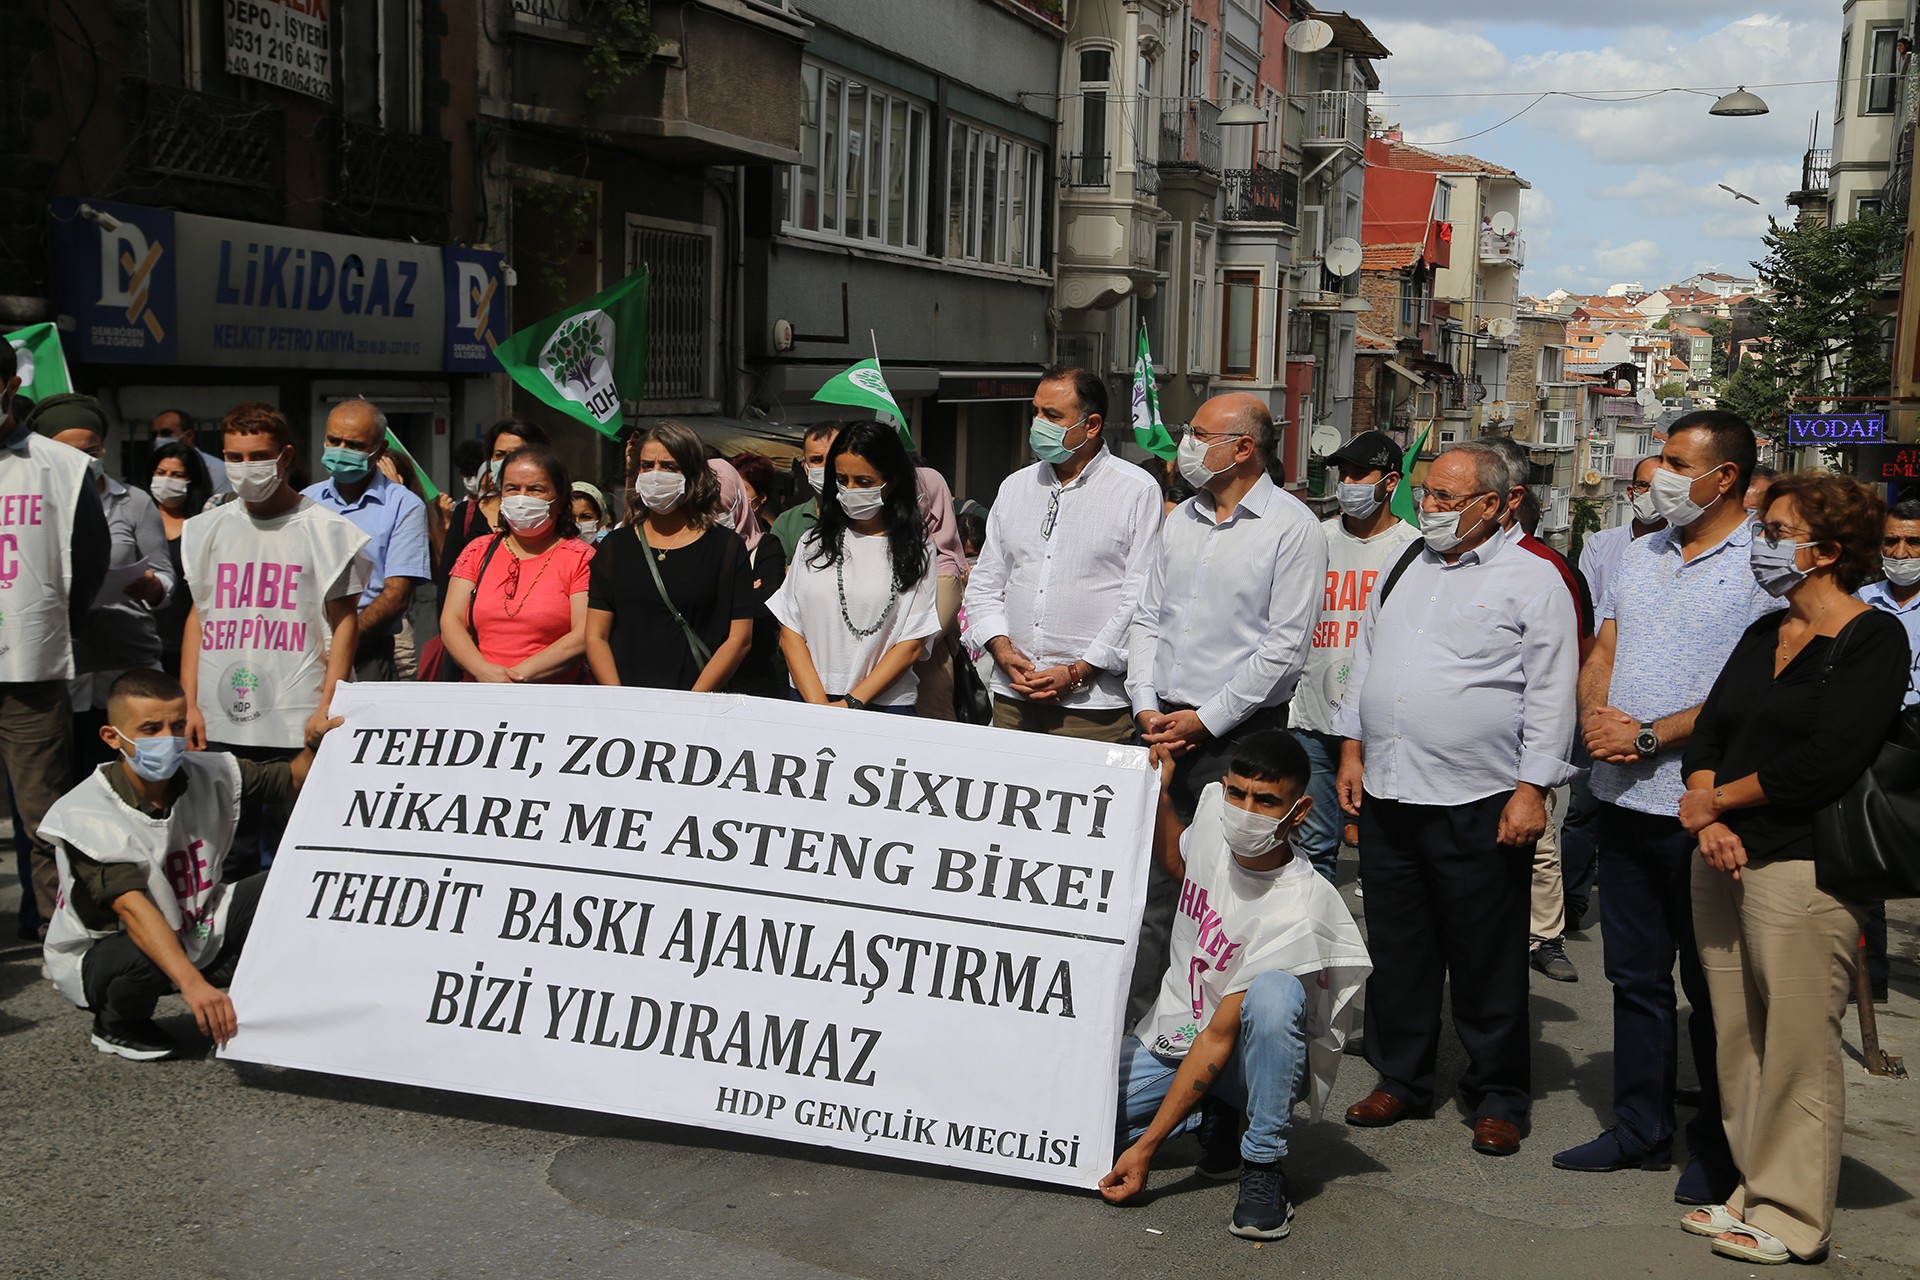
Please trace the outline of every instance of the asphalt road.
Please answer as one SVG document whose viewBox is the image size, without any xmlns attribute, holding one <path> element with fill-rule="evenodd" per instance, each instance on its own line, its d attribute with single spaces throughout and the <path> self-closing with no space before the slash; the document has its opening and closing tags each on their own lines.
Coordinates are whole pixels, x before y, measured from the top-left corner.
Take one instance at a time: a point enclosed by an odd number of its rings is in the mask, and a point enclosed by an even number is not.
<svg viewBox="0 0 1920 1280">
<path fill-rule="evenodd" d="M 1225 1232 L 1235 1189 L 1191 1177 L 1191 1140 L 1169 1144 L 1147 1197 L 1124 1209 L 1081 1194 L 810 1148 L 582 1112 L 202 1059 L 139 1066 L 94 1051 L 86 1019 L 43 981 L 36 949 L 0 950 L 0 1108 L 9 1134 L 0 1163 L 0 1277 L 621 1277 L 1103 1277 L 1114 1276 L 1511 1277 L 1742 1276 L 1756 1269 L 1711 1256 L 1705 1242 L 1678 1230 L 1672 1173 L 1567 1174 L 1551 1169 L 1549 1155 L 1603 1128 L 1609 1092 L 1610 1026 L 1597 932 L 1573 937 L 1579 984 L 1534 979 L 1536 1095 L 1533 1133 L 1518 1156 L 1496 1160 L 1472 1153 L 1465 1118 L 1452 1107 L 1435 1118 L 1371 1132 L 1338 1124 L 1338 1112 L 1373 1083 L 1364 1063 L 1349 1057 L 1327 1120 L 1298 1125 L 1288 1167 L 1299 1212 L 1290 1239 L 1258 1246 Z M 1858 1068 L 1858 1030 L 1851 1021 L 1847 1151 L 1830 1277 L 1920 1276 L 1920 1084 L 1870 1078 Z M 1895 996 L 1880 1012 L 1883 1045 L 1920 1065 L 1920 904 L 1894 908 Z M 10 922 L 18 884 L 0 872 L 0 917 Z M 161 1011 L 176 1033 L 188 1024 L 176 999 Z M 1462 1061 L 1450 1047 L 1440 1075 L 1456 1078 Z"/>
</svg>

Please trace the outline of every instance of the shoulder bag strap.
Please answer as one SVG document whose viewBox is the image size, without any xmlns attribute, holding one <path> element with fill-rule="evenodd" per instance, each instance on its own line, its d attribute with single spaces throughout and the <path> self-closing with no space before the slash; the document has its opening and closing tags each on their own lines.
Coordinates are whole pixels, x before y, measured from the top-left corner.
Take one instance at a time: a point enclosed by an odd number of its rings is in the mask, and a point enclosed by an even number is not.
<svg viewBox="0 0 1920 1280">
<path fill-rule="evenodd" d="M 711 659 L 712 651 L 702 640 L 676 607 L 666 588 L 655 556 L 648 540 L 643 521 L 636 521 L 634 526 L 644 553 L 644 558 L 659 596 L 669 613 L 681 629 L 692 653 L 703 668 Z"/>
<path fill-rule="evenodd" d="M 480 563 L 469 599 L 467 618 L 467 629 L 477 648 L 477 631 L 474 624 L 474 611 L 481 583 L 490 562 L 504 541 L 505 534 L 495 534 Z"/>
<path fill-rule="evenodd" d="M 1410 543 L 1390 572 L 1380 588 L 1378 602 L 1383 606 L 1392 589 L 1404 573 L 1417 558 L 1425 546 L 1424 539 L 1417 539 Z"/>
<path fill-rule="evenodd" d="M 1830 674 L 1836 664 L 1849 635 L 1860 618 L 1866 616 L 1864 612 L 1849 620 L 1835 636 L 1824 661 L 1820 682 L 1825 685 Z"/>
</svg>

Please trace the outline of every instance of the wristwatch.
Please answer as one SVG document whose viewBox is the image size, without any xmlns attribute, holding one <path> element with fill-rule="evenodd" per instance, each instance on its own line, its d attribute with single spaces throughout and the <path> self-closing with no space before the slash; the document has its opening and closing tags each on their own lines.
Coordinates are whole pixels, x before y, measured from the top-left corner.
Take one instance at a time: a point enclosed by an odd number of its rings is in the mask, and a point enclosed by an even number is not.
<svg viewBox="0 0 1920 1280">
<path fill-rule="evenodd" d="M 1635 751 L 1641 758 L 1651 758 L 1657 755 L 1661 744 L 1651 722 L 1643 722 L 1634 740 Z"/>
</svg>

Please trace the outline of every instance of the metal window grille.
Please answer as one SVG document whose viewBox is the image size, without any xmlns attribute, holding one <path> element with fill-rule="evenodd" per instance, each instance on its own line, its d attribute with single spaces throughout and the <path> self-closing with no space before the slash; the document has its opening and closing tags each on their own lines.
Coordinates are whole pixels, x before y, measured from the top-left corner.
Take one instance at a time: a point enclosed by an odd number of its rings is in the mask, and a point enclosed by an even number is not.
<svg viewBox="0 0 1920 1280">
<path fill-rule="evenodd" d="M 644 396 L 648 400 L 703 399 L 710 397 L 713 341 L 712 290 L 713 238 L 707 234 L 636 224 L 629 228 L 629 261 L 635 268 L 644 263 L 649 269 L 648 296 L 648 355 Z"/>
</svg>

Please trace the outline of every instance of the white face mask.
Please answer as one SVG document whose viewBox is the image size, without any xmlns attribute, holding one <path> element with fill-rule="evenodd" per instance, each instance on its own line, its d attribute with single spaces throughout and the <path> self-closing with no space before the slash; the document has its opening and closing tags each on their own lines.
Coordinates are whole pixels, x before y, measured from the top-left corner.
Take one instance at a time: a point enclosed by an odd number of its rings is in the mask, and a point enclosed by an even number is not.
<svg viewBox="0 0 1920 1280">
<path fill-rule="evenodd" d="M 516 494 L 502 497 L 499 512 L 516 534 L 535 535 L 544 531 L 554 523 L 553 503 L 549 500 L 526 494 Z"/>
<path fill-rule="evenodd" d="M 1221 822 L 1224 839 L 1230 851 L 1238 858 L 1252 860 L 1270 854 L 1281 842 L 1282 828 L 1290 825 L 1301 801 L 1297 803 L 1284 815 L 1279 817 L 1264 815 L 1223 802 Z"/>
<path fill-rule="evenodd" d="M 190 483 L 186 478 L 167 475 L 156 475 L 150 480 L 150 493 L 155 501 L 164 505 L 179 502 L 186 498 Z"/>
<path fill-rule="evenodd" d="M 1888 581 L 1897 586 L 1911 586 L 1920 581 L 1920 557 L 1908 558 L 1898 558 L 1883 556 L 1883 570 Z"/>
<path fill-rule="evenodd" d="M 1664 523 L 1655 505 L 1653 494 L 1649 491 L 1635 496 L 1631 499 L 1630 505 L 1633 519 L 1639 523 L 1649 526 Z"/>
<path fill-rule="evenodd" d="M 1342 514 L 1357 521 L 1370 518 L 1379 511 L 1384 501 L 1379 492 L 1383 481 L 1371 484 L 1342 482 L 1338 485 L 1337 500 Z"/>
<path fill-rule="evenodd" d="M 1211 479 L 1229 469 L 1233 464 L 1216 469 L 1208 467 L 1207 459 L 1215 445 L 1230 444 L 1229 439 L 1215 440 L 1210 444 L 1201 440 L 1189 432 L 1181 440 L 1177 448 L 1176 460 L 1177 468 L 1190 485 L 1197 489 L 1203 489 Z"/>
<path fill-rule="evenodd" d="M 1699 477 L 1690 478 L 1673 471 L 1662 468 L 1655 471 L 1652 477 L 1650 495 L 1655 512 L 1670 525 L 1684 527 L 1699 519 L 1707 508 L 1695 502 L 1692 495 L 1695 482 L 1715 473 L 1708 472 Z"/>
<path fill-rule="evenodd" d="M 871 488 L 859 489 L 840 488 L 837 492 L 837 499 L 843 511 L 849 519 L 856 521 L 866 520 L 879 514 L 885 503 L 885 489 L 883 485 Z"/>
<path fill-rule="evenodd" d="M 635 481 L 636 493 L 648 510 L 658 514 L 668 512 L 678 505 L 684 496 L 686 485 L 685 475 L 677 472 L 652 471 L 640 474 Z"/>
<path fill-rule="evenodd" d="M 1477 530 L 1485 521 L 1484 517 L 1468 524 L 1463 531 L 1460 527 L 1460 512 L 1427 512 L 1423 510 L 1420 514 L 1420 528 L 1428 547 L 1437 554 L 1444 554 L 1452 550 Z"/>
<path fill-rule="evenodd" d="M 227 464 L 227 475 L 236 496 L 243 502 L 257 504 L 268 501 L 282 486 L 278 460 L 262 460 Z"/>
<path fill-rule="evenodd" d="M 477 496 L 480 491 L 479 487 L 480 481 L 478 473 L 471 475 L 464 475 L 460 477 L 463 490 L 468 497 Z"/>
<path fill-rule="evenodd" d="M 825 492 L 826 470 L 823 465 L 816 467 L 807 467 L 805 471 L 807 482 L 817 498 Z"/>
</svg>

